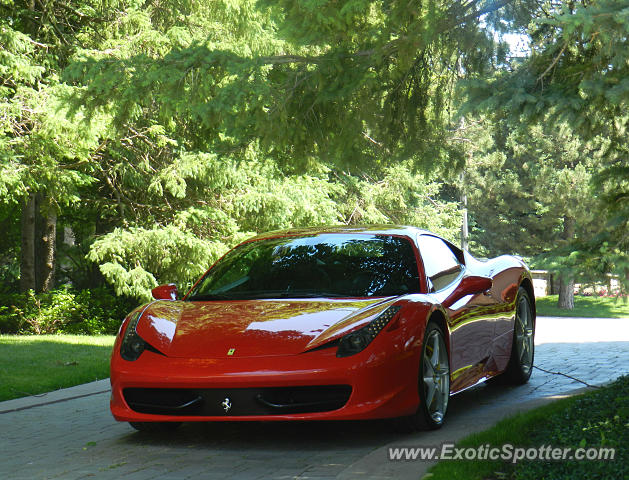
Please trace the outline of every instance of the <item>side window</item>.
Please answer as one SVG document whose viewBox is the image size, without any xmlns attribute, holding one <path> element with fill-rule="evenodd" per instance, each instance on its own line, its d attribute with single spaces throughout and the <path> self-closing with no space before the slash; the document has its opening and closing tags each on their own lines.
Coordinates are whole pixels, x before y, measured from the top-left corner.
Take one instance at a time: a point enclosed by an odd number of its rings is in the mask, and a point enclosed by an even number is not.
<svg viewBox="0 0 629 480">
<path fill-rule="evenodd" d="M 420 235 L 418 239 L 418 244 L 424 267 L 425 273 L 429 280 L 429 288 L 431 282 L 433 288 L 429 291 L 437 291 L 443 289 L 455 280 L 461 271 L 462 267 L 456 255 L 444 241 L 436 237 L 429 235 Z"/>
</svg>

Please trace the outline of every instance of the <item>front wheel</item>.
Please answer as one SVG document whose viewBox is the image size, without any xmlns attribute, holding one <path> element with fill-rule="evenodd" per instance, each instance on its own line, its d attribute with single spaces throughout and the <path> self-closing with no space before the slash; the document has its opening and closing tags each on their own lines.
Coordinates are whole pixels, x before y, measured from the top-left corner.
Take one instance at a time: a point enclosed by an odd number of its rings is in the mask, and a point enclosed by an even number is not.
<svg viewBox="0 0 629 480">
<path fill-rule="evenodd" d="M 449 359 L 443 330 L 434 322 L 429 322 L 426 328 L 420 359 L 418 384 L 420 403 L 418 410 L 414 415 L 397 419 L 396 426 L 399 431 L 404 432 L 415 430 L 438 429 L 443 425 L 448 405 L 450 393 L 450 372 Z"/>
</svg>

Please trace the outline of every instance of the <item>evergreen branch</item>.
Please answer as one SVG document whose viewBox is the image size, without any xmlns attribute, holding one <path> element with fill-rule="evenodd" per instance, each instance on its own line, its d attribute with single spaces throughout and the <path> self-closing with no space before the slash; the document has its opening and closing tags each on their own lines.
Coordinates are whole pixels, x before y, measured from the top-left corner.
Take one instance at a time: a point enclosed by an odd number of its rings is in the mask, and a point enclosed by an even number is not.
<svg viewBox="0 0 629 480">
<path fill-rule="evenodd" d="M 545 76 L 552 70 L 557 63 L 558 61 L 565 51 L 568 45 L 567 41 L 562 48 L 559 53 L 545 71 L 537 78 L 537 82 L 538 82 L 542 81 Z"/>
<path fill-rule="evenodd" d="M 347 221 L 346 220 L 346 225 L 349 225 L 352 221 L 354 216 L 357 212 L 359 207 L 359 204 L 357 203 L 354 208 Z"/>
<path fill-rule="evenodd" d="M 469 11 L 470 9 L 475 7 L 481 0 L 471 0 L 470 2 L 463 4 L 465 3 L 460 1 L 453 4 L 448 10 L 448 14 L 452 15 L 456 14 L 456 10 L 458 9 L 462 11 Z"/>
<path fill-rule="evenodd" d="M 363 136 L 371 142 L 379 147 L 380 147 L 384 146 L 379 142 L 375 140 L 365 132 L 363 132 Z"/>
<path fill-rule="evenodd" d="M 49 45 L 42 43 L 38 42 L 34 40 L 29 37 L 26 37 L 29 42 L 34 45 L 43 48 L 48 49 L 49 47 Z"/>
<path fill-rule="evenodd" d="M 430 201 L 433 206 L 437 208 L 440 208 L 440 205 L 436 202 L 428 195 L 427 194 L 423 196 Z"/>
<path fill-rule="evenodd" d="M 323 62 L 325 58 L 321 56 L 317 57 L 302 56 L 296 55 L 279 55 L 275 56 L 271 56 L 263 57 L 259 58 L 259 63 L 264 64 L 278 64 L 301 63 L 309 63 L 318 64 Z"/>
<path fill-rule="evenodd" d="M 88 164 L 90 162 L 88 159 L 84 159 L 78 161 L 71 164 L 61 164 L 57 167 L 63 170 L 75 170 L 82 165 Z"/>
</svg>

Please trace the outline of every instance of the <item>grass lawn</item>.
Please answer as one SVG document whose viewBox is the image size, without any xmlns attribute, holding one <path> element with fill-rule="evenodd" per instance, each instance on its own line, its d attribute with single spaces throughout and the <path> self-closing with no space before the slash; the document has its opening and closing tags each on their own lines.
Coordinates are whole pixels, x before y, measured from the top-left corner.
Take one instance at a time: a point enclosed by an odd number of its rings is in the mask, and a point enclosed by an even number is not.
<svg viewBox="0 0 629 480">
<path fill-rule="evenodd" d="M 15 335 L 0 335 L 0 401 L 56 390 L 109 377 L 109 359 L 115 336 L 50 335 L 31 336 Z"/>
<path fill-rule="evenodd" d="M 629 300 L 626 298 L 582 296 L 575 295 L 575 305 L 573 310 L 558 309 L 557 305 L 558 295 L 552 295 L 550 296 L 536 298 L 537 314 L 543 316 L 581 317 L 598 318 L 629 318 Z"/>
<path fill-rule="evenodd" d="M 457 444 L 455 448 L 489 446 L 501 448 L 505 444 L 510 444 L 517 448 L 539 447 L 544 446 L 577 448 L 606 447 L 616 448 L 614 460 L 580 461 L 520 461 L 515 465 L 500 460 L 442 461 L 430 469 L 430 480 L 486 480 L 490 479 L 515 480 L 537 480 L 546 479 L 561 480 L 584 479 L 621 479 L 626 477 L 629 453 L 629 376 L 625 376 L 608 386 L 579 396 L 558 401 L 537 409 L 505 419 L 486 431 L 472 435 Z"/>
</svg>

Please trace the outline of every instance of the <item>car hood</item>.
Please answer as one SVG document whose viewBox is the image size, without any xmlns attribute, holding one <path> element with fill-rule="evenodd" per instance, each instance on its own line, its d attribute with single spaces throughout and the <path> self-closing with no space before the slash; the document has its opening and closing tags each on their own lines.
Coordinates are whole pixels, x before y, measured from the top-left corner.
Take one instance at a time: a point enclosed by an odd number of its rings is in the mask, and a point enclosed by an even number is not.
<svg viewBox="0 0 629 480">
<path fill-rule="evenodd" d="M 167 356 L 185 358 L 209 358 L 271 356 L 298 354 L 329 342 L 366 323 L 380 313 L 395 301 L 395 297 L 352 299 L 315 299 L 253 300 L 197 302 L 175 301 L 155 301 L 145 308 L 138 323 L 137 332 L 148 343 Z"/>
</svg>

